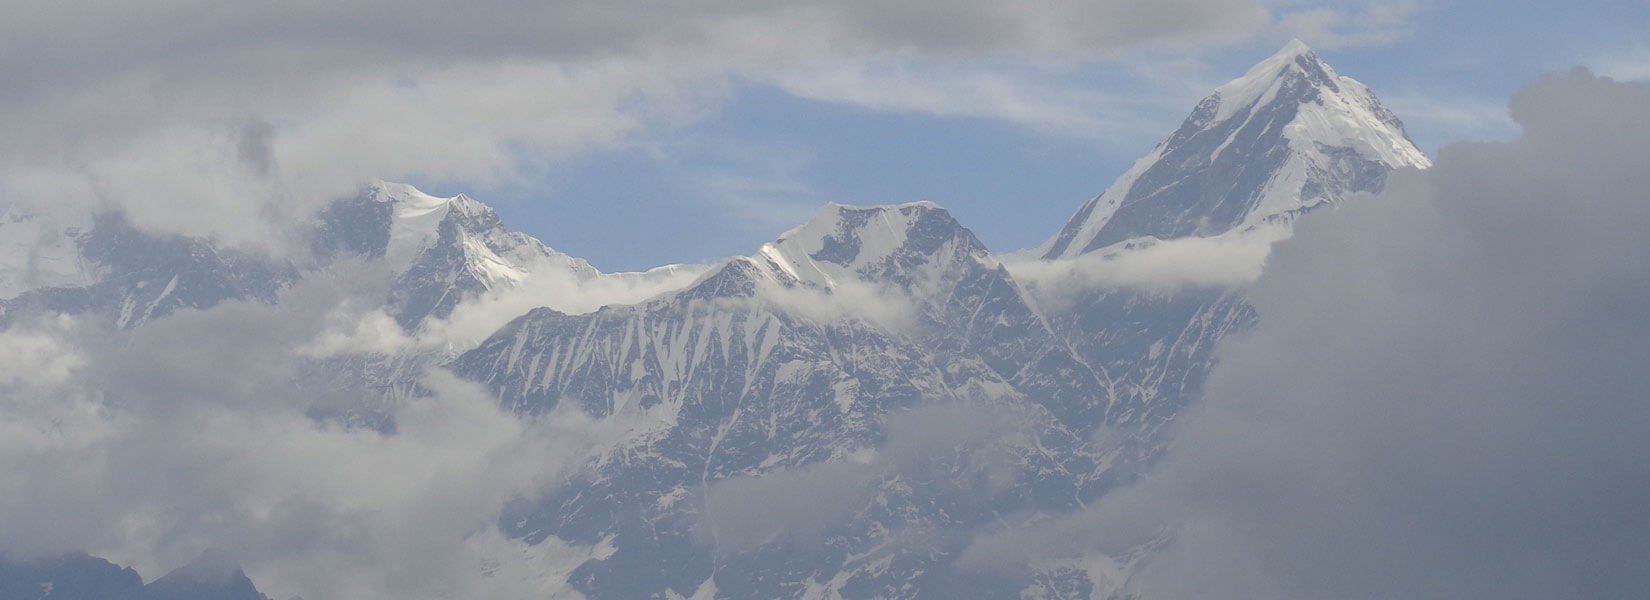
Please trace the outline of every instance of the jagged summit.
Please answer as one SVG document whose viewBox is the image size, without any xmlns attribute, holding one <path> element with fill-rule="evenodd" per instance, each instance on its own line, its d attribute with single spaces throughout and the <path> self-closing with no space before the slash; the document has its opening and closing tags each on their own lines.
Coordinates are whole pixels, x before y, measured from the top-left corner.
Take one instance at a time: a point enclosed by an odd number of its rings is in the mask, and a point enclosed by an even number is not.
<svg viewBox="0 0 1650 600">
<path fill-rule="evenodd" d="M 1388 172 L 1403 167 L 1425 168 L 1431 164 L 1407 136 L 1400 121 L 1361 83 L 1336 73 L 1311 48 L 1296 40 L 1207 96 L 1172 135 L 1139 161 L 1102 194 L 1087 203 L 1037 252 L 1046 259 L 1069 258 L 1146 236 L 1161 239 L 1210 236 L 1269 223 L 1288 223 L 1299 213 L 1325 203 L 1334 203 L 1353 193 L 1379 191 Z"/>
</svg>

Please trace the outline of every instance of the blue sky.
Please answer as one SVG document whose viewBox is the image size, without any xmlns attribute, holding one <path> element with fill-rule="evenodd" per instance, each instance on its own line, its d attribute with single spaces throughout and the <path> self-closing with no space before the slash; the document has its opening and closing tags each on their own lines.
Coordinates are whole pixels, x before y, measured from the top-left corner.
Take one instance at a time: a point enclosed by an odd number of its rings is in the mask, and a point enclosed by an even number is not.
<svg viewBox="0 0 1650 600">
<path fill-rule="evenodd" d="M 1288 39 L 1280 34 L 1193 53 L 1143 53 L 1108 62 L 1080 62 L 1047 70 L 1030 66 L 991 70 L 1036 82 L 1038 91 L 1137 97 L 1138 102 L 1115 106 L 1061 105 L 1074 110 L 1093 110 L 1099 127 L 1113 127 L 1116 133 L 1044 128 L 994 116 L 946 116 L 936 107 L 895 110 L 853 102 L 808 99 L 764 83 L 739 81 L 709 117 L 688 124 L 657 127 L 620 146 L 556 165 L 530 184 L 471 193 L 493 203 L 510 224 L 611 271 L 745 254 L 799 222 L 822 203 L 874 204 L 929 200 L 943 204 L 997 252 L 1039 245 L 1078 207 L 1170 131 L 1209 89 L 1242 73 Z M 1650 4 L 1634 1 L 1566 3 L 1438 2 L 1416 3 L 1387 38 L 1337 47 L 1314 44 L 1322 56 L 1342 73 L 1369 84 L 1406 123 L 1411 135 L 1429 155 L 1452 141 L 1510 139 L 1518 134 L 1503 107 L 1513 92 L 1540 75 L 1581 64 L 1622 77 L 1641 77 L 1650 72 Z M 1136 71 L 1160 69 L 1157 82 Z M 936 76 L 935 88 L 946 89 L 946 79 Z"/>
<path fill-rule="evenodd" d="M 0 204 L 123 210 L 135 225 L 157 233 L 209 236 L 226 246 L 292 253 L 292 237 L 321 206 L 375 179 L 409 182 L 437 194 L 467 193 L 496 207 L 511 226 L 611 271 L 748 254 L 828 202 L 871 204 L 929 200 L 945 205 L 997 252 L 1036 246 L 1172 129 L 1201 97 L 1296 37 L 1308 43 L 1341 72 L 1371 85 L 1429 154 L 1450 141 L 1508 139 L 1518 132 L 1503 110 L 1510 94 L 1540 75 L 1581 64 L 1620 78 L 1650 78 L 1650 5 L 1640 0 L 1579 3 L 1434 0 L 1066 0 L 1030 5 L 1012 0 L 722 0 L 700 3 L 619 3 L 602 0 L 475 0 L 460 8 L 442 0 L 343 0 L 311 5 L 173 0 L 150 4 L 97 0 L 89 4 L 31 3 L 13 8 L 0 27 L 0 106 Z"/>
</svg>

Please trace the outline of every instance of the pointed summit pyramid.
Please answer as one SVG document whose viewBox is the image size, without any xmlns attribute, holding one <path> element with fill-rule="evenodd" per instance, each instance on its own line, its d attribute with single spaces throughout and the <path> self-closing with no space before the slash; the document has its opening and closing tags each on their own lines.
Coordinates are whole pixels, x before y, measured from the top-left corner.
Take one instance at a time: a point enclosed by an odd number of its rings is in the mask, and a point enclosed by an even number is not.
<svg viewBox="0 0 1650 600">
<path fill-rule="evenodd" d="M 1100 195 L 1084 205 L 1060 232 L 1037 252 L 1045 259 L 1070 258 L 1138 238 L 1170 239 L 1193 236 L 1206 237 L 1269 223 L 1288 223 L 1299 213 L 1325 203 L 1335 203 L 1354 193 L 1379 191 L 1390 171 L 1405 167 L 1426 168 L 1431 164 L 1406 135 L 1401 122 L 1361 83 L 1337 73 L 1302 42 L 1293 41 L 1242 76 L 1222 86 L 1202 101 L 1178 129 Z"/>
</svg>

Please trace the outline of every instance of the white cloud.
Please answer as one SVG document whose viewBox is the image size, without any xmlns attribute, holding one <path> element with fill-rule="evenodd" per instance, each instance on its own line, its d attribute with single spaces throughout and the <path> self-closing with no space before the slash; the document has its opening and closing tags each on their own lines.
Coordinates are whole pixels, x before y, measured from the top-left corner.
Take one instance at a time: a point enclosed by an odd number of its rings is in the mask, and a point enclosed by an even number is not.
<svg viewBox="0 0 1650 600">
<path fill-rule="evenodd" d="M 831 323 L 852 320 L 860 320 L 890 331 L 901 332 L 914 331 L 917 325 L 918 307 L 911 297 L 899 290 L 856 280 L 836 281 L 829 290 L 803 286 L 787 286 L 765 281 L 756 300 L 771 303 L 781 310 L 816 322 Z"/>
<path fill-rule="evenodd" d="M 289 291 L 280 308 L 233 302 L 152 321 L 136 332 L 118 332 L 96 323 L 61 319 L 17 326 L 3 334 L 7 347 L 30 352 L 0 353 L 0 551 L 19 557 L 80 549 L 132 566 L 153 577 L 187 562 L 206 549 L 221 548 L 241 560 L 260 588 L 278 597 L 361 598 L 538 597 L 565 582 L 554 580 L 555 565 L 580 562 L 598 550 L 555 543 L 535 549 L 502 536 L 495 523 L 505 501 L 547 491 L 590 456 L 623 438 L 630 425 L 620 420 L 594 421 L 570 409 L 528 419 L 502 411 L 491 394 L 438 369 L 421 373 L 421 387 L 429 392 L 390 406 L 393 434 L 313 420 L 305 411 L 321 401 L 294 384 L 307 355 L 377 348 L 380 340 L 348 325 L 351 310 L 323 283 L 311 282 Z M 543 577 L 492 577 L 488 574 L 530 572 Z"/>
<path fill-rule="evenodd" d="M 1289 237 L 1291 229 L 1289 225 L 1277 225 L 1207 237 L 1190 237 L 1164 241 L 1152 237 L 1125 242 L 1124 247 L 1060 260 L 1043 260 L 1028 252 L 1005 257 L 1003 263 L 1015 278 L 1032 290 L 1039 300 L 1052 306 L 1066 306 L 1080 297 L 1097 291 L 1133 290 L 1164 294 L 1191 289 L 1228 289 L 1245 287 L 1260 277 L 1274 243 Z"/>
<path fill-rule="evenodd" d="M 347 300 L 327 315 L 328 324 L 314 339 L 294 350 L 299 356 L 315 359 L 321 359 L 364 354 L 392 355 L 415 347 L 415 342 L 387 312 L 376 308 L 364 310 L 354 307 Z"/>
</svg>

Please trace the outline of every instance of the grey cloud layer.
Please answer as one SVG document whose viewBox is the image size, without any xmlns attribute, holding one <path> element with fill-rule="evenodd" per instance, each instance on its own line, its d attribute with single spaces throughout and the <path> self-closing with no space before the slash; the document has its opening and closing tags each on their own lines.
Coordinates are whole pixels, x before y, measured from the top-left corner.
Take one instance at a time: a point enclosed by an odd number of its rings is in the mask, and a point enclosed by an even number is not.
<svg viewBox="0 0 1650 600">
<path fill-rule="evenodd" d="M 1650 216 L 1650 174 L 1642 158 L 1650 143 L 1650 86 L 1615 83 L 1579 70 L 1543 79 L 1516 95 L 1510 109 L 1526 133 L 1518 142 L 1447 147 L 1431 171 L 1396 178 L 1384 196 L 1303 222 L 1294 240 L 1280 244 L 1253 294 L 1262 325 L 1223 348 L 1223 361 L 1210 378 L 1207 406 L 1187 417 L 1175 446 L 1157 474 L 1088 511 L 1046 527 L 983 538 L 971 551 L 977 564 L 1012 553 L 1065 555 L 1122 550 L 1152 537 L 1156 523 L 1175 526 L 1177 540 L 1134 582 L 1157 598 L 1623 598 L 1650 595 L 1649 476 L 1642 459 L 1650 454 L 1650 304 L 1650 246 L 1643 239 Z"/>
</svg>

